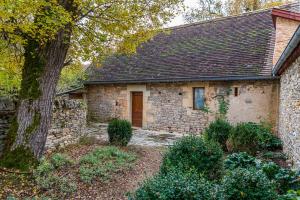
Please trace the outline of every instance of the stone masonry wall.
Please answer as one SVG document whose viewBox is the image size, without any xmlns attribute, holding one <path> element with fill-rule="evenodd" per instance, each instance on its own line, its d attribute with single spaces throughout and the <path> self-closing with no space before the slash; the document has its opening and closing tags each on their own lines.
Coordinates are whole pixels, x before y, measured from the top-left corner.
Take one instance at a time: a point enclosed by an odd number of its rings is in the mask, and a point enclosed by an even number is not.
<svg viewBox="0 0 300 200">
<path fill-rule="evenodd" d="M 88 117 L 90 120 L 94 120 L 106 122 L 114 118 L 124 118 L 127 114 L 127 103 L 126 86 L 118 85 L 111 85 L 106 87 L 89 86 L 87 89 L 88 93 L 87 91 L 88 99 L 87 97 L 88 113 Z"/>
<path fill-rule="evenodd" d="M 57 98 L 53 106 L 53 110 L 52 123 L 48 135 L 46 146 L 47 149 L 52 149 L 58 147 L 64 146 L 68 144 L 74 143 L 84 134 L 84 130 L 86 126 L 86 105 L 82 101 L 78 100 L 72 100 L 61 98 Z M 5 140 L 5 139 L 11 120 L 15 114 L 16 110 L 15 104 L 11 101 L 6 99 L 0 99 L 0 154 L 3 149 Z"/>
<path fill-rule="evenodd" d="M 147 123 L 147 128 L 153 130 L 166 130 L 170 132 L 189 133 L 201 133 L 208 123 L 208 114 L 201 110 L 194 110 L 184 105 L 184 99 L 187 96 L 182 85 L 166 84 L 160 85 L 149 85 L 147 89 L 150 91 L 150 95 L 148 98 L 149 107 L 150 107 L 148 114 L 152 116 L 152 120 Z"/>
<path fill-rule="evenodd" d="M 15 112 L 15 104 L 14 102 L 7 99 L 1 98 L 0 101 L 0 155 L 4 148 L 4 144 L 6 135 L 10 124 Z"/>
<path fill-rule="evenodd" d="M 300 167 L 300 58 L 299 58 L 282 74 L 280 84 L 280 95 L 279 118 L 279 134 L 284 144 L 284 150 L 293 160 L 296 167 Z"/>
<path fill-rule="evenodd" d="M 133 84 L 95 85 L 87 86 L 87 96 L 88 114 L 89 118 L 101 122 L 107 122 L 113 118 L 119 118 L 131 121 L 131 93 L 136 91 L 143 92 L 143 128 L 151 130 L 163 130 L 171 132 L 190 133 L 201 133 L 210 121 L 214 120 L 218 109 L 218 96 L 223 94 L 229 91 L 229 95 L 226 96 L 229 102 L 228 118 L 231 123 L 245 122 L 249 121 L 258 122 L 262 121 L 271 123 L 276 131 L 278 118 L 278 100 L 279 80 L 247 81 L 205 82 L 174 83 L 138 84 Z M 205 103 L 211 112 L 208 113 L 201 110 L 193 110 L 193 87 L 205 87 Z M 238 96 L 234 96 L 233 90 L 236 86 L 238 89 Z"/>
<path fill-rule="evenodd" d="M 48 136 L 46 144 L 46 148 L 50 149 L 65 146 L 69 144 L 76 143 L 80 137 L 86 133 L 84 133 L 86 126 L 86 106 L 84 102 L 80 100 L 74 100 L 62 98 L 57 98 L 54 103 L 53 108 L 52 121 L 51 128 L 48 133 Z"/>
</svg>

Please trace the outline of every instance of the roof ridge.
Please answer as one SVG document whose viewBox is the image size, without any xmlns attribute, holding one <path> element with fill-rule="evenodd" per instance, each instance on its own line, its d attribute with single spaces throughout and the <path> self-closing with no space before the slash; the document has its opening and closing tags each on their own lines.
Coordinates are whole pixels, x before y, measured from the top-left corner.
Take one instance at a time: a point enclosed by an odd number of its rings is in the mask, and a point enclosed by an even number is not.
<svg viewBox="0 0 300 200">
<path fill-rule="evenodd" d="M 294 3 L 283 4 L 285 5 L 275 6 L 270 8 L 266 8 L 257 10 L 244 13 L 233 15 L 221 17 L 218 17 L 214 19 L 211 19 L 197 22 L 189 23 L 184 24 L 171 27 L 164 28 L 164 30 L 172 30 L 189 27 L 192 26 L 196 26 L 202 24 L 210 23 L 227 20 L 240 17 L 244 17 L 245 16 L 257 14 L 270 11 L 271 10 L 274 8 L 280 8 L 295 4 L 299 4 L 300 7 L 300 4 L 297 2 L 292 2 Z"/>
</svg>

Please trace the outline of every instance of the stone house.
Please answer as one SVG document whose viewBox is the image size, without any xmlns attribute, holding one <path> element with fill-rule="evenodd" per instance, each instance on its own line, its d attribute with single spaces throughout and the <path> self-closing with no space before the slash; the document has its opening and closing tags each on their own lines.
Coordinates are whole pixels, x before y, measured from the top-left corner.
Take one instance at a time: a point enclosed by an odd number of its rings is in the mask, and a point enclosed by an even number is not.
<svg viewBox="0 0 300 200">
<path fill-rule="evenodd" d="M 230 122 L 235 123 L 248 121 L 259 122 L 264 121 L 272 124 L 276 131 L 278 124 L 280 80 L 278 76 L 272 76 L 272 69 L 300 23 L 297 12 L 299 4 L 290 4 L 281 7 L 207 21 L 179 26 L 167 29 L 139 47 L 136 54 L 128 56 L 124 55 L 115 55 L 105 60 L 101 67 L 89 67 L 89 79 L 85 82 L 85 97 L 87 101 L 89 119 L 106 122 L 113 118 L 120 118 L 130 120 L 134 126 L 152 130 L 164 130 L 172 132 L 179 132 L 200 133 L 215 117 L 221 101 L 228 102 L 228 111 L 227 116 Z"/>
<path fill-rule="evenodd" d="M 298 28 L 282 54 L 280 57 L 273 70 L 273 74 L 276 76 L 280 76 L 279 109 L 279 123 L 278 131 L 280 136 L 284 143 L 284 149 L 295 162 L 296 166 L 300 167 L 300 28 Z"/>
</svg>

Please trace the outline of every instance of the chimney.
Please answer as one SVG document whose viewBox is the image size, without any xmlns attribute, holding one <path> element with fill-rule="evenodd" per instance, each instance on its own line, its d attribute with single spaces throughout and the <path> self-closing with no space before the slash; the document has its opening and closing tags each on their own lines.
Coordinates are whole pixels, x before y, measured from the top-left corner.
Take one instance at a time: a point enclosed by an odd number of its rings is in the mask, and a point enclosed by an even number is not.
<svg viewBox="0 0 300 200">
<path fill-rule="evenodd" d="M 275 40 L 275 45 L 273 57 L 273 66 L 276 64 L 279 58 L 298 27 L 300 23 L 300 13 L 293 12 L 274 8 L 272 11 L 272 16 L 274 24 L 276 30 L 275 33 L 276 33 Z"/>
</svg>

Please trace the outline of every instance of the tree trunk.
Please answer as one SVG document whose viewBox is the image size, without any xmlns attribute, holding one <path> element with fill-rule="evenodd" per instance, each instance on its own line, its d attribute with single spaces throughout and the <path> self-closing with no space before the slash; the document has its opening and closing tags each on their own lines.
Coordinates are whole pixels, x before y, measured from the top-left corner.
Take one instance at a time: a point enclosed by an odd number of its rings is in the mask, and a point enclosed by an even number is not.
<svg viewBox="0 0 300 200">
<path fill-rule="evenodd" d="M 56 38 L 48 42 L 45 46 L 40 46 L 35 40 L 29 40 L 25 48 L 24 60 L 19 104 L 16 117 L 11 127 L 8 135 L 7 150 L 5 153 L 4 157 L 10 157 L 23 152 L 27 157 L 30 156 L 33 160 L 41 158 L 43 154 L 49 128 L 51 123 L 52 107 L 56 92 L 56 88 L 61 70 L 62 70 L 70 42 L 70 38 L 71 32 L 69 24 L 68 26 L 58 32 Z M 14 162 L 19 162 L 18 160 L 14 160 Z"/>
<path fill-rule="evenodd" d="M 27 169 L 39 159 L 40 159 L 43 154 L 49 128 L 51 124 L 52 107 L 56 92 L 56 87 L 59 79 L 60 73 L 64 65 L 65 59 L 70 45 L 71 31 L 71 24 L 69 23 L 63 28 L 59 30 L 54 38 L 48 40 L 46 44 L 41 44 L 34 38 L 27 38 L 27 43 L 24 48 L 24 64 L 22 74 L 22 78 L 21 87 L 17 112 L 9 131 L 4 154 L 2 160 L 0 160 L 0 165 L 7 167 L 13 167 L 21 169 Z M 59 4 L 64 7 L 68 11 L 74 11 L 75 9 L 73 0 L 59 0 Z"/>
</svg>

